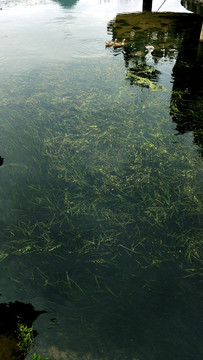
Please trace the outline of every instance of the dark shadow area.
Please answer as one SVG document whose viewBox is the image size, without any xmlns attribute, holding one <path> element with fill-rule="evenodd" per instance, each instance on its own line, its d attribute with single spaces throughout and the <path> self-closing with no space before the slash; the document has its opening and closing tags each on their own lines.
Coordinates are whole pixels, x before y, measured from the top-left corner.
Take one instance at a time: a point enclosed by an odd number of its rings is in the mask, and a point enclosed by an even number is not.
<svg viewBox="0 0 203 360">
<path fill-rule="evenodd" d="M 4 159 L 0 156 L 0 166 L 4 165 L 3 164 Z"/>
<path fill-rule="evenodd" d="M 0 306 L 0 360 L 24 360 L 29 349 L 32 344 L 32 341 L 37 334 L 37 332 L 33 330 L 32 326 L 34 322 L 40 314 L 45 313 L 45 311 L 35 311 L 32 304 L 26 304 L 16 301 L 17 302 L 1 303 Z"/>
<path fill-rule="evenodd" d="M 194 141 L 198 146 L 199 156 L 203 156 L 203 91 L 202 85 L 203 73 L 203 69 L 202 65 L 203 61 L 203 44 L 199 43 L 198 47 L 194 47 L 193 35 L 191 32 L 188 37 L 185 37 L 180 51 L 179 52 L 176 63 L 173 69 L 173 90 L 171 98 L 170 114 L 171 114 L 176 127 L 177 134 L 184 134 L 193 131 Z M 187 46 L 183 46 L 185 42 Z M 192 44 L 189 47 L 188 44 Z"/>
<path fill-rule="evenodd" d="M 143 11 L 151 11 L 152 9 L 152 0 L 143 0 Z"/>
<path fill-rule="evenodd" d="M 112 38 L 120 40 L 124 38 L 127 40 L 127 44 L 121 49 L 114 49 L 114 56 L 122 52 L 127 70 L 127 77 L 130 81 L 131 85 L 134 84 L 144 87 L 153 87 L 153 83 L 158 83 L 159 79 L 159 75 L 158 66 L 160 61 L 175 61 L 172 75 L 173 83 L 170 111 L 173 120 L 176 125 L 175 129 L 179 134 L 183 134 L 192 131 L 194 137 L 194 141 L 198 146 L 200 155 L 203 155 L 203 123 L 202 84 L 203 72 L 202 68 L 203 52 L 203 46 L 199 39 L 202 22 L 202 17 L 194 14 L 180 13 L 154 13 L 148 12 L 125 14 L 118 14 L 115 19 L 108 24 L 108 31 L 112 33 Z"/>
<path fill-rule="evenodd" d="M 195 13 L 196 14 L 203 16 L 203 4 L 201 0 L 181 0 L 181 5 L 185 7 L 186 9 Z"/>
</svg>

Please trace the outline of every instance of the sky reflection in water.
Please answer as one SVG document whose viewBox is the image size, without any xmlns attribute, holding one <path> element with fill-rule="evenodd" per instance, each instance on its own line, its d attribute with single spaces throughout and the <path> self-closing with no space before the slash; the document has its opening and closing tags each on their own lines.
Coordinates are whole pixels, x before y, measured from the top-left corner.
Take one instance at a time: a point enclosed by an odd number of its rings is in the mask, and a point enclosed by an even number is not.
<svg viewBox="0 0 203 360">
<path fill-rule="evenodd" d="M 141 11 L 143 2 L 139 1 L 120 2 L 114 1 L 110 2 L 90 1 L 81 0 L 73 6 L 73 2 L 68 6 L 68 0 L 66 8 L 60 1 L 40 1 L 36 2 L 28 1 L 18 1 L 14 7 L 11 6 L 12 2 L 8 2 L 9 7 L 5 6 L 0 14 L 1 18 L 0 26 L 1 28 L 1 44 L 2 54 L 0 71 L 3 73 L 24 71 L 38 67 L 49 66 L 60 61 L 65 62 L 73 61 L 78 58 L 105 57 L 106 53 L 104 46 L 104 41 L 108 39 L 106 32 L 107 22 L 113 19 L 117 13 L 136 11 Z M 186 11 L 182 6 L 170 4 L 170 9 L 178 11 Z M 161 10 L 169 11 L 168 4 Z M 160 2 L 154 1 L 154 7 L 158 6 Z"/>
</svg>

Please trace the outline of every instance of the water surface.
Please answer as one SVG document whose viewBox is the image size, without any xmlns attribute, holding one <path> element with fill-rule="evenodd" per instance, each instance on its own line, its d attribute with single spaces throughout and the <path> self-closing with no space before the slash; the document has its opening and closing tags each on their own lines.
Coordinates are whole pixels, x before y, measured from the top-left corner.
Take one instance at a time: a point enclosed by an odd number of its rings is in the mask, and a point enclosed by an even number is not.
<svg viewBox="0 0 203 360">
<path fill-rule="evenodd" d="M 163 5 L 159 13 L 141 13 L 142 1 L 72 1 L 30 0 L 26 1 L 2 1 L 0 16 L 1 75 L 0 94 L 0 156 L 4 159 L 0 169 L 0 251 L 1 269 L 0 288 L 2 302 L 15 301 L 32 304 L 36 310 L 45 311 L 33 324 L 38 333 L 26 359 L 30 359 L 34 351 L 51 359 L 134 359 L 138 360 L 189 359 L 198 360 L 202 358 L 200 313 L 201 261 L 203 252 L 201 219 L 202 215 L 202 88 L 201 84 L 202 64 L 202 48 L 198 41 L 200 19 L 186 11 L 178 2 Z M 105 47 L 105 41 L 127 38 L 127 45 L 123 48 Z M 154 1 L 153 12 L 158 9 L 162 2 Z"/>
</svg>

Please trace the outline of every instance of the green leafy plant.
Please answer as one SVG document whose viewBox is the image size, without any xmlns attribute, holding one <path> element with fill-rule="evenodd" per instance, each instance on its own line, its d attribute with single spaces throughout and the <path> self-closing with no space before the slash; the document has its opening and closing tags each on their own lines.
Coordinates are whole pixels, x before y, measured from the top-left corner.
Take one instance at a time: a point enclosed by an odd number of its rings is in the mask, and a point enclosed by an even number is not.
<svg viewBox="0 0 203 360">
<path fill-rule="evenodd" d="M 32 360 L 48 360 L 48 358 L 47 357 L 43 359 L 42 358 L 41 356 L 35 353 L 34 353 L 32 357 Z"/>
<path fill-rule="evenodd" d="M 17 325 L 17 333 L 19 342 L 18 345 L 19 349 L 23 352 L 27 353 L 29 349 L 33 342 L 33 328 L 28 326 L 24 324 L 19 321 Z"/>
</svg>

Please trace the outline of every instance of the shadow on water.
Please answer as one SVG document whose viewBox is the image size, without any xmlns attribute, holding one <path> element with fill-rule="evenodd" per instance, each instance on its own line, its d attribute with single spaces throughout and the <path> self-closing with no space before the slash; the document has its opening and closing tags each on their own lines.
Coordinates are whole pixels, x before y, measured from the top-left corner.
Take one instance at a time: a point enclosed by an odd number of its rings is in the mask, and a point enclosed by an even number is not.
<svg viewBox="0 0 203 360">
<path fill-rule="evenodd" d="M 180 135 L 192 131 L 194 138 L 194 142 L 198 145 L 200 155 L 203 154 L 202 146 L 203 146 L 202 98 L 203 98 L 202 87 L 203 67 L 202 69 L 203 53 L 203 45 L 199 40 L 202 22 L 202 18 L 198 15 L 190 14 L 160 13 L 142 12 L 144 13 L 118 14 L 114 20 L 109 23 L 108 29 L 112 34 L 113 39 L 127 39 L 127 43 L 123 50 L 123 54 L 127 71 L 127 76 L 130 80 L 131 84 L 136 83 L 136 85 L 157 88 L 152 84 L 158 82 L 160 72 L 156 69 L 162 60 L 175 61 L 172 74 L 173 78 L 173 86 L 171 98 L 171 113 L 173 121 L 177 124 L 176 129 Z M 115 56 L 119 51 L 115 50 Z M 147 79 L 152 80 L 152 82 L 147 81 Z"/>
<path fill-rule="evenodd" d="M 181 4 L 188 10 L 194 12 L 196 14 L 203 16 L 203 4 L 201 0 L 181 0 Z"/>
<path fill-rule="evenodd" d="M 34 337 L 37 335 L 37 332 L 33 330 L 33 323 L 41 313 L 42 314 L 46 312 L 42 311 L 35 311 L 33 306 L 30 304 L 25 304 L 21 302 L 15 301 L 17 302 L 0 303 L 0 360 L 24 360 L 29 350 L 32 345 Z"/>
<path fill-rule="evenodd" d="M 171 99 L 171 113 L 173 120 L 176 124 L 176 129 L 179 135 L 192 131 L 194 137 L 194 141 L 198 146 L 200 156 L 203 156 L 203 108 L 202 104 L 203 94 L 202 84 L 203 74 L 203 69 L 202 65 L 203 59 L 203 44 L 200 43 L 196 46 L 184 47 L 184 41 L 183 44 L 182 51 L 179 52 L 176 63 L 173 69 L 173 89 Z M 194 45 L 192 33 L 191 37 L 187 38 L 187 45 L 189 39 L 190 43 Z"/>
</svg>

